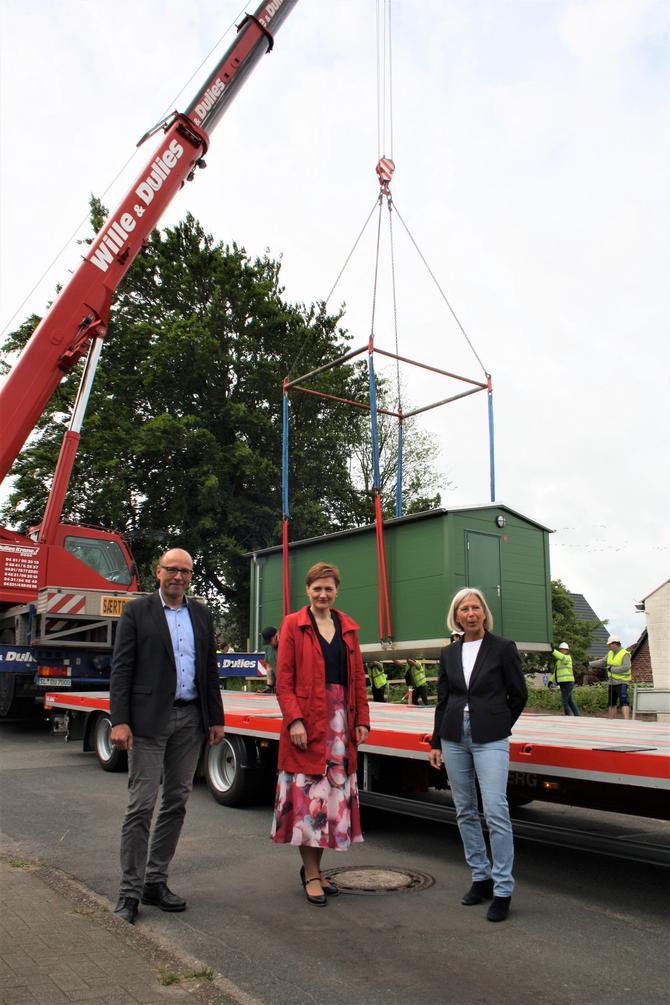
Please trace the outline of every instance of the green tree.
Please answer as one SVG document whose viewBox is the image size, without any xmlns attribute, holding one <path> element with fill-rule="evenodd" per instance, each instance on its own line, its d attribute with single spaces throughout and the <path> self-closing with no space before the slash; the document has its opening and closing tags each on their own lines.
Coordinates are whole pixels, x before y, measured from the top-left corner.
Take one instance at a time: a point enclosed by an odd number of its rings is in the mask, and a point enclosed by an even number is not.
<svg viewBox="0 0 670 1005">
<path fill-rule="evenodd" d="M 166 545 L 179 543 L 193 554 L 196 571 L 193 587 L 225 612 L 226 631 L 239 645 L 245 641 L 248 615 L 248 552 L 275 544 L 281 539 L 281 417 L 282 379 L 298 355 L 303 372 L 342 356 L 350 338 L 320 306 L 285 303 L 279 279 L 281 265 L 267 256 L 251 259 L 242 248 L 215 242 L 191 215 L 174 227 L 153 233 L 144 252 L 136 259 L 114 301 L 106 341 L 90 401 L 63 518 L 78 523 L 92 523 L 124 531 L 131 542 L 146 588 L 152 588 L 155 557 Z M 369 431 L 349 407 L 309 395 L 291 395 L 290 452 L 290 534 L 293 540 L 368 521 L 368 502 L 351 479 L 351 457 Z M 14 486 L 2 516 L 21 530 L 40 522 L 80 372 L 79 367 L 66 376 L 38 424 L 36 434 L 13 467 Z M 330 394 L 365 400 L 368 381 L 362 364 L 337 367 L 319 376 L 318 387 Z M 35 325 L 33 318 L 6 340 L 4 352 L 20 350 Z M 92 223 L 98 227 L 106 215 L 99 201 L 92 200 Z"/>
<path fill-rule="evenodd" d="M 434 509 L 441 505 L 440 485 L 447 487 L 450 483 L 441 476 L 435 465 L 440 453 L 438 437 L 421 428 L 415 415 L 403 421 L 403 476 L 402 481 L 403 515 Z M 378 437 L 382 511 L 385 518 L 395 517 L 397 475 L 398 471 L 398 419 L 381 411 L 378 418 Z M 361 435 L 352 452 L 352 478 L 368 502 L 368 522 L 374 521 L 373 484 L 373 456 L 370 431 L 365 435 Z M 396 404 L 391 399 L 387 383 L 379 382 L 377 394 L 380 407 L 396 410 Z M 365 420 L 369 431 L 370 419 L 366 414 Z"/>
<path fill-rule="evenodd" d="M 568 643 L 575 668 L 585 667 L 588 661 L 588 651 L 593 638 L 593 632 L 605 623 L 597 620 L 583 621 L 577 618 L 569 591 L 560 580 L 551 580 L 553 644 L 556 649 L 564 641 Z M 548 667 L 553 670 L 554 662 L 550 654 L 524 654 L 524 663 L 526 672 L 536 672 Z"/>
</svg>

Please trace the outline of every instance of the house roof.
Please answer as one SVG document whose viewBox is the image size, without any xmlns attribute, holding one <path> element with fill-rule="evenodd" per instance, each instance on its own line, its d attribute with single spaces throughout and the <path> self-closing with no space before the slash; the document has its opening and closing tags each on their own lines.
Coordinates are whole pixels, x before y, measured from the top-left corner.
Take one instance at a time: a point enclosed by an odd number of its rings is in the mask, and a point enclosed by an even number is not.
<svg viewBox="0 0 670 1005">
<path fill-rule="evenodd" d="M 607 655 L 608 650 L 607 641 L 609 634 L 607 629 L 602 625 L 593 631 L 591 644 L 587 652 L 589 659 L 598 659 Z M 596 613 L 582 594 L 569 593 L 577 619 L 581 621 L 594 621 L 599 622 L 602 620 Z"/>
<path fill-rule="evenodd" d="M 668 579 L 655 588 L 642 598 L 641 602 L 644 606 L 644 602 L 652 596 L 661 590 L 669 584 L 670 584 L 670 579 Z"/>
<path fill-rule="evenodd" d="M 632 659 L 633 659 L 647 638 L 647 628 L 645 627 L 637 641 L 633 645 L 629 647 L 629 651 Z"/>
</svg>

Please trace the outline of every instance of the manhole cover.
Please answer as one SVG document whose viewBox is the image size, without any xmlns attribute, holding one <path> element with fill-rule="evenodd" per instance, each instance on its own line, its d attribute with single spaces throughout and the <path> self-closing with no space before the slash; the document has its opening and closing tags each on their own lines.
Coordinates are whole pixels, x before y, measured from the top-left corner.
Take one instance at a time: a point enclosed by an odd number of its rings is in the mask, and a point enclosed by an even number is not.
<svg viewBox="0 0 670 1005">
<path fill-rule="evenodd" d="M 433 885 L 434 879 L 429 875 L 411 870 L 388 867 L 344 867 L 325 871 L 324 875 L 335 882 L 342 893 L 373 895 L 423 890 Z"/>
</svg>

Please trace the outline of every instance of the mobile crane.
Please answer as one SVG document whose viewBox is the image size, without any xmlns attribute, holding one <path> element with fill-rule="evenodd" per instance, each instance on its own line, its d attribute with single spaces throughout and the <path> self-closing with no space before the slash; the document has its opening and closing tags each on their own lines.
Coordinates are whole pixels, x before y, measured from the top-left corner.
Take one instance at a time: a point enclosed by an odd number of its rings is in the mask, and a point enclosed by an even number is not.
<svg viewBox="0 0 670 1005">
<path fill-rule="evenodd" d="M 125 604 L 139 589 L 137 569 L 123 535 L 98 528 L 61 523 L 61 516 L 79 442 L 81 427 L 109 319 L 113 294 L 174 196 L 205 162 L 211 132 L 262 55 L 273 48 L 274 35 L 298 0 L 265 0 L 241 22 L 233 42 L 184 113 L 174 112 L 143 135 L 138 145 L 162 132 L 161 142 L 119 206 L 106 220 L 80 265 L 31 336 L 0 392 L 0 411 L 4 431 L 0 451 L 0 483 L 6 476 L 65 374 L 87 357 L 69 429 L 65 434 L 43 520 L 26 535 L 0 526 L 0 717 L 16 714 L 35 702 L 47 683 L 79 688 L 100 687 L 106 680 L 115 624 Z"/>
</svg>

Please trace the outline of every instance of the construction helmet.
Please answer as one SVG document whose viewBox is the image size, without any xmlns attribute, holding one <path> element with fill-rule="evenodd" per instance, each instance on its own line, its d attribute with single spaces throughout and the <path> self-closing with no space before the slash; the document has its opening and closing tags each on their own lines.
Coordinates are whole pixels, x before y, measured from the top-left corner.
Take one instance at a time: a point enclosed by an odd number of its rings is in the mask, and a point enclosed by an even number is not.
<svg viewBox="0 0 670 1005">
<path fill-rule="evenodd" d="M 609 645 L 613 643 L 616 643 L 621 644 L 621 641 L 618 635 L 614 634 L 613 634 L 608 637 L 607 644 Z"/>
<path fill-rule="evenodd" d="M 563 642 L 558 646 L 559 650 L 564 649 L 569 651 L 570 648 L 567 642 Z"/>
</svg>

